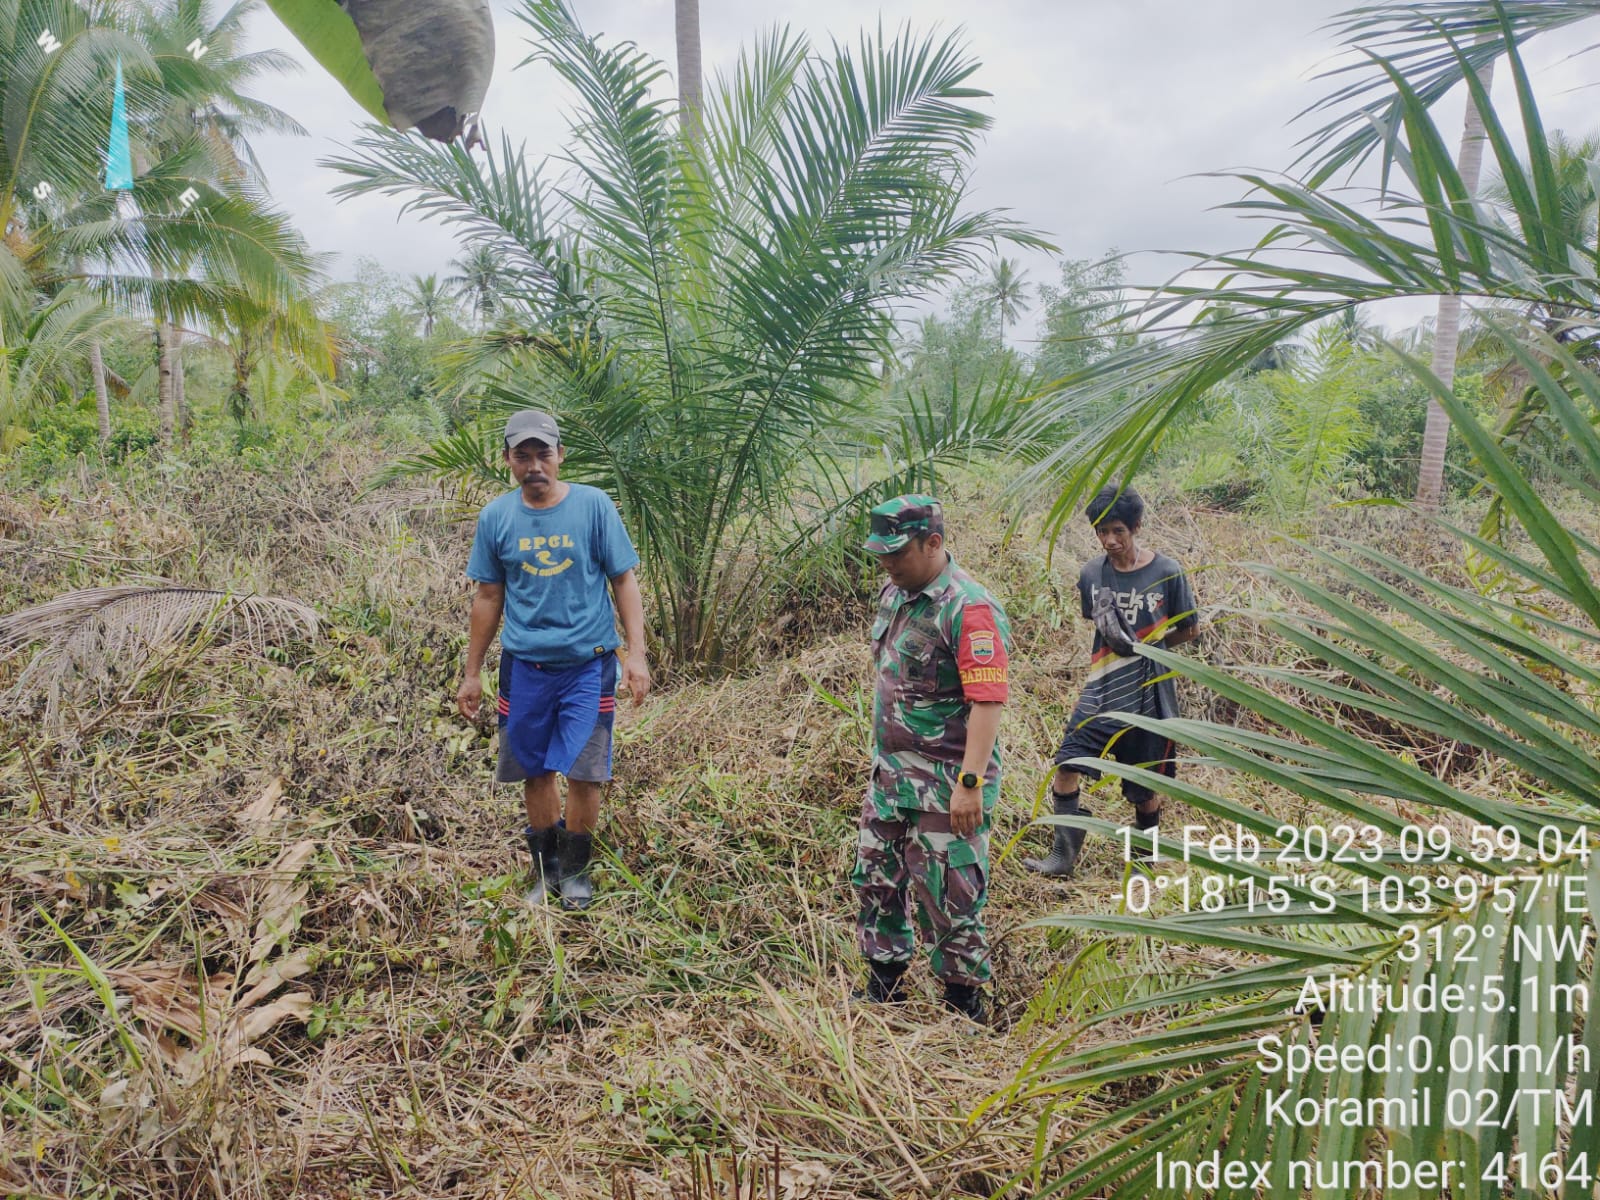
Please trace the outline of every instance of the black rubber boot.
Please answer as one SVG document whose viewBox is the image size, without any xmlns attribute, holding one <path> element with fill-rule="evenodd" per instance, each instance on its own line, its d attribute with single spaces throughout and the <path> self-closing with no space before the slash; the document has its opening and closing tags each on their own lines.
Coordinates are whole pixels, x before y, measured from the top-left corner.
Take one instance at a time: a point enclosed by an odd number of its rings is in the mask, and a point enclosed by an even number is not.
<svg viewBox="0 0 1600 1200">
<path fill-rule="evenodd" d="M 1024 858 L 1024 865 L 1028 870 L 1053 878 L 1069 878 L 1074 873 L 1085 836 L 1086 830 L 1057 826 L 1053 828 L 1052 852 L 1046 859 Z M 1053 812 L 1057 816 L 1087 815 L 1087 810 L 1080 810 L 1078 789 L 1068 794 L 1051 791 Z"/>
<path fill-rule="evenodd" d="M 1135 815 L 1136 828 L 1142 832 L 1159 828 L 1160 811 L 1159 807 L 1153 811 L 1141 811 L 1136 808 Z M 1149 850 L 1141 846 L 1133 849 L 1133 857 L 1142 860 L 1148 860 L 1152 857 Z"/>
<path fill-rule="evenodd" d="M 531 905 L 541 905 L 547 902 L 556 887 L 559 876 L 559 858 L 557 846 L 557 826 L 552 826 L 538 832 L 529 827 L 524 828 L 524 837 L 533 862 L 530 874 L 530 887 L 525 900 Z"/>
<path fill-rule="evenodd" d="M 980 987 L 950 982 L 944 984 L 943 1004 L 947 1008 L 968 1018 L 978 1025 L 988 1025 L 988 1012 L 983 992 Z"/>
<path fill-rule="evenodd" d="M 853 1001 L 877 1004 L 902 1004 L 906 999 L 902 986 L 903 977 L 909 967 L 909 963 L 868 960 L 869 972 L 866 987 L 852 991 L 851 997 Z"/>
<path fill-rule="evenodd" d="M 573 833 L 561 826 L 558 838 L 560 866 L 559 896 L 562 907 L 569 910 L 581 910 L 587 908 L 593 900 L 593 885 L 587 874 L 592 851 L 592 835 Z"/>
</svg>

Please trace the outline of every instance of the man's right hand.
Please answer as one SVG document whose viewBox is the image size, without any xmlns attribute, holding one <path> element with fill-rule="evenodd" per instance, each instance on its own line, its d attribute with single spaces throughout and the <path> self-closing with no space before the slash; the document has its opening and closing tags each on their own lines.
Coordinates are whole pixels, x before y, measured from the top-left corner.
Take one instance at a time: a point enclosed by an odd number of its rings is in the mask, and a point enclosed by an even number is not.
<svg viewBox="0 0 1600 1200">
<path fill-rule="evenodd" d="M 458 712 L 469 721 L 476 722 L 480 713 L 483 687 L 479 672 L 468 672 L 461 685 L 457 695 Z"/>
<path fill-rule="evenodd" d="M 958 783 L 953 787 L 949 807 L 951 833 L 958 838 L 966 838 L 972 835 L 981 823 L 983 810 L 982 782 L 977 787 L 967 788 Z"/>
</svg>

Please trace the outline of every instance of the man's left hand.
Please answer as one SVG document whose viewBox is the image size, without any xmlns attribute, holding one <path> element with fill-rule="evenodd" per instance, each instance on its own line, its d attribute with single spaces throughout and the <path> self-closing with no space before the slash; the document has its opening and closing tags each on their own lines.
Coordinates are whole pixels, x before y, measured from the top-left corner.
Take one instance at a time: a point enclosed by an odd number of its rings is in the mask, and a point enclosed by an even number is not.
<svg viewBox="0 0 1600 1200">
<path fill-rule="evenodd" d="M 965 839 L 977 830 L 982 820 L 983 802 L 981 786 L 969 788 L 957 783 L 952 790 L 949 813 L 952 834 Z"/>
<path fill-rule="evenodd" d="M 641 704 L 651 689 L 651 678 L 645 655 L 641 653 L 631 653 L 625 658 L 623 672 L 623 682 L 630 694 L 635 706 Z"/>
</svg>

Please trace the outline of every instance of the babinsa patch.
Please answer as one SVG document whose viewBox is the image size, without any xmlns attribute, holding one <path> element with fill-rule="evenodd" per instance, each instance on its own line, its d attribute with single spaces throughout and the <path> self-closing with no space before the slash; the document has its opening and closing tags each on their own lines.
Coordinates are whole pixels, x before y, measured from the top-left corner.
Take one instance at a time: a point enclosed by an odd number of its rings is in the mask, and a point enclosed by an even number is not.
<svg viewBox="0 0 1600 1200">
<path fill-rule="evenodd" d="M 974 659 L 980 662 L 986 662 L 992 660 L 995 654 L 995 635 L 993 631 L 974 631 L 970 634 L 969 643 L 970 651 Z"/>
</svg>

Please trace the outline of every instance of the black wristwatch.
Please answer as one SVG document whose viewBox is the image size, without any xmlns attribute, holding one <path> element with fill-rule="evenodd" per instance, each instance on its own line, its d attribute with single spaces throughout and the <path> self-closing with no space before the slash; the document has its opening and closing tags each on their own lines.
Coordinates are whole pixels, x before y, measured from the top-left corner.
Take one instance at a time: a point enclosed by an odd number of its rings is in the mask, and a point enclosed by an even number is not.
<svg viewBox="0 0 1600 1200">
<path fill-rule="evenodd" d="M 962 787 L 971 788 L 975 788 L 979 786 L 982 781 L 981 777 L 977 774 L 969 771 L 963 771 L 958 778 L 958 782 Z"/>
</svg>

